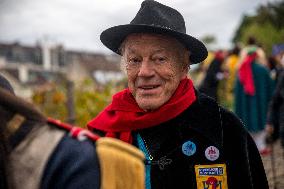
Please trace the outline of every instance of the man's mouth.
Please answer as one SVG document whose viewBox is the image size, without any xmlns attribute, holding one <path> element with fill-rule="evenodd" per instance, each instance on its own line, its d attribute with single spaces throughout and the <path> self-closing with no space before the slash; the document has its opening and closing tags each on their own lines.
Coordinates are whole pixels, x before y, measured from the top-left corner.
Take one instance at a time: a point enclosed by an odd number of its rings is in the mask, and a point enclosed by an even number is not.
<svg viewBox="0 0 284 189">
<path fill-rule="evenodd" d="M 143 85 L 138 87 L 139 89 L 148 90 L 154 89 L 159 87 L 161 85 Z"/>
</svg>

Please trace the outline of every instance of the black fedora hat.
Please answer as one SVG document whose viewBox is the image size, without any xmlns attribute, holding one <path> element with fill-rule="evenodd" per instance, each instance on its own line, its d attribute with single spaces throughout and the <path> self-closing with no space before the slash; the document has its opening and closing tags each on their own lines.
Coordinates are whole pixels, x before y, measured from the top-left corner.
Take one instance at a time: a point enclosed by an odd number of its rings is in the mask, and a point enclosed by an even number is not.
<svg viewBox="0 0 284 189">
<path fill-rule="evenodd" d="M 153 0 L 146 0 L 142 2 L 140 9 L 133 20 L 129 24 L 116 26 L 110 28 L 106 30 L 101 33 L 100 39 L 104 45 L 114 52 L 120 55 L 120 51 L 119 49 L 121 44 L 128 35 L 134 33 L 153 33 L 162 34 L 174 37 L 186 47 L 190 52 L 190 60 L 191 64 L 202 62 L 206 58 L 208 54 L 207 50 L 205 46 L 202 42 L 195 38 L 191 36 L 186 34 L 186 29 L 184 19 L 182 15 L 176 10 Z"/>
</svg>

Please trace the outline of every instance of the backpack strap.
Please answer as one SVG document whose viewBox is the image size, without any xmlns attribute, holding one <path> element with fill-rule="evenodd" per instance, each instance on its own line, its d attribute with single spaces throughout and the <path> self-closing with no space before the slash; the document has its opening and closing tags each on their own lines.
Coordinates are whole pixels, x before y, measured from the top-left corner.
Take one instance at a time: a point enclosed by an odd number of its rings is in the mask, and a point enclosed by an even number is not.
<svg viewBox="0 0 284 189">
<path fill-rule="evenodd" d="M 96 141 L 100 138 L 100 136 L 95 134 L 90 131 L 83 128 L 71 125 L 52 118 L 47 118 L 48 125 L 49 124 L 53 125 L 68 132 L 71 137 L 76 139 L 80 141 L 82 141 L 88 139 L 95 142 Z"/>
</svg>

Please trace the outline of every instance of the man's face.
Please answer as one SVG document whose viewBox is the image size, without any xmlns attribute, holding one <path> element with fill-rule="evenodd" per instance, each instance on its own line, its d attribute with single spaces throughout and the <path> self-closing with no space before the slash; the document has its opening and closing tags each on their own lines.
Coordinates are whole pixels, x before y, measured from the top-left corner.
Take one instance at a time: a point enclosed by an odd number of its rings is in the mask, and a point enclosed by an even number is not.
<svg viewBox="0 0 284 189">
<path fill-rule="evenodd" d="M 177 88 L 181 80 L 186 77 L 188 69 L 186 64 L 188 59 L 188 53 L 176 40 L 170 37 L 154 34 L 133 34 L 128 36 L 126 40 L 123 53 L 128 79 L 128 86 L 137 103 L 140 108 L 146 111 L 154 110 L 158 108 L 168 101 Z"/>
</svg>

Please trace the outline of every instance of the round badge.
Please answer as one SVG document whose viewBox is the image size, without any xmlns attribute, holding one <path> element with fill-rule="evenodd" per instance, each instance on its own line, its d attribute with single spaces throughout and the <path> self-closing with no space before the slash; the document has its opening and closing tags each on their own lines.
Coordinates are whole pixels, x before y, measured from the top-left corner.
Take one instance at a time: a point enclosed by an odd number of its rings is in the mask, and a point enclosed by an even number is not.
<svg viewBox="0 0 284 189">
<path fill-rule="evenodd" d="M 208 160 L 213 161 L 217 160 L 219 157 L 219 150 L 214 146 L 209 146 L 205 151 L 205 155 Z"/>
<path fill-rule="evenodd" d="M 190 156 L 193 155 L 196 151 L 196 146 L 193 142 L 189 141 L 185 142 L 182 146 L 182 150 L 183 154 L 188 155 L 186 156 Z"/>
</svg>

